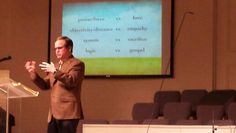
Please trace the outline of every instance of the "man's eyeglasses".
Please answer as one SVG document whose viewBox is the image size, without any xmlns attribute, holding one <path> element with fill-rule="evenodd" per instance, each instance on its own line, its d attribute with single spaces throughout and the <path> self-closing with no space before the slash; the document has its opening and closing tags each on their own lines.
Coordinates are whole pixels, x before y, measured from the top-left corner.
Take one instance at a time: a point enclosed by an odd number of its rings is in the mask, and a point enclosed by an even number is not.
<svg viewBox="0 0 236 133">
<path fill-rule="evenodd" d="M 59 50 L 64 48 L 66 46 L 63 46 L 59 47 L 55 47 L 54 50 Z"/>
</svg>

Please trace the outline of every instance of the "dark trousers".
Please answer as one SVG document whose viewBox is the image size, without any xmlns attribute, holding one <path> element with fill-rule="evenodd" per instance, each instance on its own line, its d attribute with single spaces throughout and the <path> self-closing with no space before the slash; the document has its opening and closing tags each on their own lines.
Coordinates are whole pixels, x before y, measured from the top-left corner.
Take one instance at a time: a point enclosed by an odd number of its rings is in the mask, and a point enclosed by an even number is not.
<svg viewBox="0 0 236 133">
<path fill-rule="evenodd" d="M 70 119 L 62 120 L 58 120 L 54 118 L 52 118 L 52 119 L 48 124 L 48 131 L 46 132 L 51 133 L 76 133 L 76 129 L 79 121 L 79 119 Z"/>
</svg>

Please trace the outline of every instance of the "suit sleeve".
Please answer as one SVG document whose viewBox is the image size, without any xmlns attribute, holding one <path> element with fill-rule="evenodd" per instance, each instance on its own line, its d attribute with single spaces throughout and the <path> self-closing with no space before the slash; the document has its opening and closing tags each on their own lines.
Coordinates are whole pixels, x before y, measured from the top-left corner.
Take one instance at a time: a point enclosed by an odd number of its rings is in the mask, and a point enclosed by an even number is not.
<svg viewBox="0 0 236 133">
<path fill-rule="evenodd" d="M 32 75 L 31 78 L 34 83 L 41 89 L 43 90 L 47 90 L 50 89 L 48 76 L 47 75 L 44 79 L 42 78 L 37 74 L 37 73 L 33 75 L 31 74 Z"/>
</svg>

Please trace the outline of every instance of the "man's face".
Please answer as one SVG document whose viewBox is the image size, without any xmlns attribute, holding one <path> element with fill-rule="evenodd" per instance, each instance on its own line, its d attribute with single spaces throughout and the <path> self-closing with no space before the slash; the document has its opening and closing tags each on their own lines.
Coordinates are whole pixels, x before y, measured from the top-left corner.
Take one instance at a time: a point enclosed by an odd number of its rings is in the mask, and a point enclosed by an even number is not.
<svg viewBox="0 0 236 133">
<path fill-rule="evenodd" d="M 71 55 L 70 48 L 65 47 L 65 41 L 63 40 L 57 40 L 55 43 L 55 53 L 57 58 L 61 60 L 66 59 Z"/>
</svg>

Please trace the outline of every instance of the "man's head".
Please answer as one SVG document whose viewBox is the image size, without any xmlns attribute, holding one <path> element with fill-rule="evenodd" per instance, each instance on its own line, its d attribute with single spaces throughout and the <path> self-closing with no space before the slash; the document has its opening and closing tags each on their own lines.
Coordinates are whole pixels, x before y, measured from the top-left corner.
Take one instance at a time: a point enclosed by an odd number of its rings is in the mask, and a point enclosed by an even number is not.
<svg viewBox="0 0 236 133">
<path fill-rule="evenodd" d="M 61 60 L 63 60 L 67 59 L 72 55 L 73 45 L 73 41 L 69 38 L 65 36 L 59 36 L 56 40 L 55 45 L 54 49 L 55 48 L 56 57 Z"/>
</svg>

